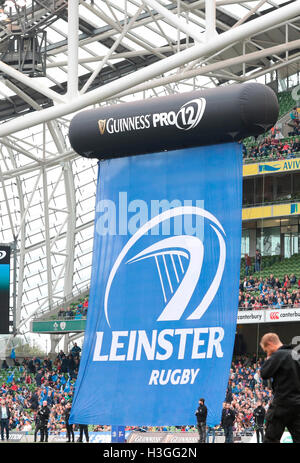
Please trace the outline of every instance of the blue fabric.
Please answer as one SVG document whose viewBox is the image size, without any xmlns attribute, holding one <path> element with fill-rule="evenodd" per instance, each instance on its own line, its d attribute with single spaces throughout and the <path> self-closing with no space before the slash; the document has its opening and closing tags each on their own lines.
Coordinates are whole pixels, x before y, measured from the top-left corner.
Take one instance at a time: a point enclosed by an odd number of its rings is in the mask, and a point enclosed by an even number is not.
<svg viewBox="0 0 300 463">
<path fill-rule="evenodd" d="M 157 425 L 191 425 L 196 422 L 195 413 L 199 398 L 203 397 L 208 408 L 208 426 L 220 424 L 222 406 L 225 396 L 233 350 L 237 316 L 240 262 L 242 195 L 242 149 L 239 143 L 226 144 L 108 160 L 99 163 L 92 272 L 89 304 L 84 343 L 70 419 L 70 423 L 144 426 Z M 160 200 L 165 210 L 156 207 Z"/>
</svg>

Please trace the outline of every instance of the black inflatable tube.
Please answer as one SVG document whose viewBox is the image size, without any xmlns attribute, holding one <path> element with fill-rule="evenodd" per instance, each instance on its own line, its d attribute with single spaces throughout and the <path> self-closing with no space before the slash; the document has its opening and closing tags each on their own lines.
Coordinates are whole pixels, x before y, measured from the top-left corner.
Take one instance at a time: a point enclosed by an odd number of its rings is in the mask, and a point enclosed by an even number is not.
<svg viewBox="0 0 300 463">
<path fill-rule="evenodd" d="M 256 136 L 268 130 L 275 125 L 279 112 L 279 107 L 276 95 L 269 87 L 256 83 L 245 83 L 192 92 L 109 106 L 80 112 L 72 119 L 69 129 L 69 137 L 71 145 L 75 152 L 85 157 L 103 159 L 179 149 L 189 147 L 214 144 L 240 140 L 249 136 Z"/>
</svg>

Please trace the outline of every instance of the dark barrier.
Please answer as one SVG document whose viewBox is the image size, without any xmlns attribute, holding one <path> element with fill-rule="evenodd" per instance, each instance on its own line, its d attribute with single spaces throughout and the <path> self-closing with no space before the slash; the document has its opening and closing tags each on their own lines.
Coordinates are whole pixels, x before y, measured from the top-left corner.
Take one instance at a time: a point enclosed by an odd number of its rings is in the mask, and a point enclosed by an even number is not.
<svg viewBox="0 0 300 463">
<path fill-rule="evenodd" d="M 10 288 L 10 258 L 11 250 L 9 246 L 0 246 L 0 334 L 9 334 L 9 310 Z"/>
<path fill-rule="evenodd" d="M 178 149 L 189 147 L 237 141 L 249 136 L 256 136 L 268 130 L 277 122 L 279 107 L 276 95 L 270 88 L 264 85 L 255 83 L 245 83 L 198 91 L 109 106 L 93 110 L 83 111 L 76 115 L 71 122 L 69 132 L 70 143 L 75 151 L 85 157 L 102 159 Z"/>
</svg>

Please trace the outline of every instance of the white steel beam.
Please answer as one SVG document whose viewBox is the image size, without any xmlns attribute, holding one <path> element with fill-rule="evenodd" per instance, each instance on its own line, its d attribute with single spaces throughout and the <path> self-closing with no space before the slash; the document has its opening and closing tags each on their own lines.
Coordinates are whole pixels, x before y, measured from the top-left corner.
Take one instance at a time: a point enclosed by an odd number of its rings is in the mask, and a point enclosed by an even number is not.
<svg viewBox="0 0 300 463">
<path fill-rule="evenodd" d="M 80 110 L 97 102 L 103 101 L 125 90 L 173 69 L 182 66 L 191 61 L 215 52 L 223 48 L 236 41 L 241 41 L 269 28 L 271 28 L 300 14 L 300 0 L 296 0 L 295 2 L 235 28 L 218 35 L 215 39 L 204 44 L 197 44 L 192 47 L 178 53 L 121 78 L 89 92 L 74 99 L 73 101 L 57 105 L 32 114 L 28 114 L 15 120 L 4 123 L 0 128 L 0 136 L 4 136 L 17 131 L 31 127 L 40 123 L 54 119 Z"/>
<path fill-rule="evenodd" d="M 78 56 L 79 34 L 79 2 L 73 0 L 68 2 L 68 80 L 67 99 L 70 101 L 78 95 Z"/>
<path fill-rule="evenodd" d="M 258 60 L 274 54 L 283 52 L 289 50 L 300 48 L 300 39 L 289 43 L 279 45 L 258 51 L 250 53 L 214 63 L 188 70 L 184 70 L 180 73 L 175 73 L 166 77 L 164 77 L 152 80 L 131 88 L 131 89 L 120 93 L 115 97 L 123 97 L 129 94 L 136 93 L 173 83 L 199 76 L 203 76 L 215 71 L 229 67 Z M 269 68 L 263 71 L 262 73 L 269 73 Z M 283 65 L 287 65 L 286 60 Z"/>
<path fill-rule="evenodd" d="M 118 59 L 117 60 L 130 58 L 137 57 L 145 56 L 154 53 L 150 50 L 134 50 L 122 53 L 114 53 L 110 55 L 109 59 L 112 60 Z M 82 58 L 79 58 L 78 62 L 81 64 L 97 62 L 101 61 L 105 59 L 106 55 L 97 55 L 99 56 L 94 56 Z M 47 66 L 48 69 L 51 68 L 66 66 L 68 63 L 67 59 L 62 61 L 60 61 L 49 63 Z M 166 46 L 162 47 L 156 47 L 153 52 L 160 53 L 164 53 L 169 52 L 174 50 L 174 46 Z M 187 49 L 187 44 L 179 44 L 180 49 Z M 188 45 L 191 46 L 193 45 Z"/>
<path fill-rule="evenodd" d="M 262 7 L 268 0 L 260 0 L 260 2 L 255 6 L 243 17 L 238 20 L 233 26 L 233 28 L 238 26 L 242 24 L 246 21 Z"/>
<path fill-rule="evenodd" d="M 13 78 L 34 90 L 46 96 L 52 100 L 57 103 L 61 103 L 65 101 L 65 98 L 61 95 L 47 87 L 42 84 L 39 79 L 31 78 L 22 73 L 8 65 L 2 61 L 0 61 L 0 71 L 9 76 Z"/>
<path fill-rule="evenodd" d="M 135 14 L 130 20 L 124 27 L 122 32 L 109 51 L 105 57 L 99 64 L 96 68 L 81 90 L 80 93 L 81 94 L 85 93 L 91 84 L 93 82 L 104 66 L 108 61 L 109 60 L 111 55 L 116 49 L 119 45 L 127 33 L 130 28 L 135 22 L 142 9 L 142 7 L 140 7 Z"/>
<path fill-rule="evenodd" d="M 214 40 L 214 38 L 218 35 L 216 29 L 216 0 L 205 0 L 205 15 L 206 23 L 205 40 L 207 41 Z"/>
<path fill-rule="evenodd" d="M 195 34 L 189 27 L 188 25 L 162 5 L 158 1 L 154 0 L 143 0 L 143 3 L 148 6 L 149 6 L 161 14 L 161 16 L 165 18 L 169 24 L 173 26 L 190 37 L 193 38 L 196 43 L 201 43 L 204 41 L 201 37 L 201 33 L 199 30 L 199 34 Z M 213 2 L 216 0 L 208 0 Z"/>
</svg>

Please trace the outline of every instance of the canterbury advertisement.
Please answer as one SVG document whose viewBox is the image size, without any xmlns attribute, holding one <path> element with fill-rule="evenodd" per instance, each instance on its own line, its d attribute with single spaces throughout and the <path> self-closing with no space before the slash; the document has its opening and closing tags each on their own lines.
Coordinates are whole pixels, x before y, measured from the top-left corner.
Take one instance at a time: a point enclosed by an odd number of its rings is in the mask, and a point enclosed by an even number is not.
<svg viewBox="0 0 300 463">
<path fill-rule="evenodd" d="M 95 228 L 92 272 L 88 315 L 82 356 L 72 409 L 71 423 L 109 423 L 115 425 L 178 425 L 195 422 L 195 407 L 200 397 L 205 397 L 209 412 L 208 425 L 219 425 L 233 351 L 237 315 L 240 257 L 242 196 L 242 153 L 238 143 L 160 153 L 155 163 L 152 155 L 119 158 L 100 162 L 95 210 Z M 107 120 L 100 130 L 111 131 L 125 127 L 124 122 Z M 166 119 L 181 125 L 185 116 L 173 116 Z"/>
</svg>

